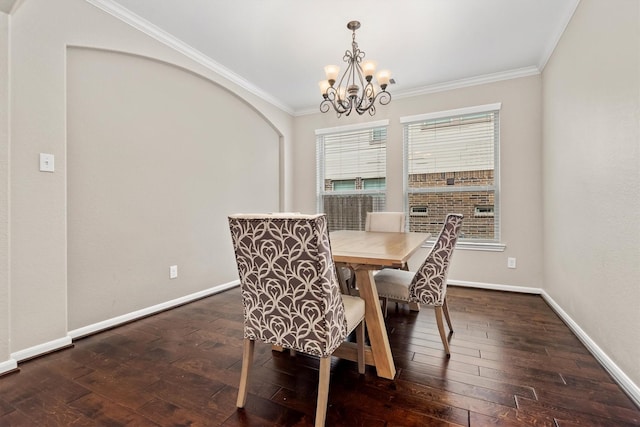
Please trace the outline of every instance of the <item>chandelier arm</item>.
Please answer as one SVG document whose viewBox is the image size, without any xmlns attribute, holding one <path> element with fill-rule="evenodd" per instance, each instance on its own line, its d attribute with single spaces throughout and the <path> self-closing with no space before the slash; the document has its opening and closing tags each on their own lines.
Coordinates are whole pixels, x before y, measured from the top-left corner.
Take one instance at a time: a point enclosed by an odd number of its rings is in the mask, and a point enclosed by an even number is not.
<svg viewBox="0 0 640 427">
<path fill-rule="evenodd" d="M 345 70 L 338 83 L 338 88 L 347 87 L 349 84 L 351 72 L 353 65 L 353 60 L 352 51 L 346 50 L 342 60 L 347 64 L 347 68 Z M 346 77 L 346 85 L 342 85 L 345 79 Z"/>
<path fill-rule="evenodd" d="M 392 97 L 390 93 L 383 90 L 384 91 L 379 92 L 373 96 L 373 87 L 374 86 L 370 85 L 372 98 L 369 98 L 370 103 L 361 103 L 356 107 L 356 111 L 361 115 L 365 112 L 369 111 L 369 115 L 374 115 L 376 110 L 375 105 L 376 100 L 381 105 L 386 105 L 390 103 Z"/>
<path fill-rule="evenodd" d="M 321 102 L 320 106 L 320 110 L 323 114 L 327 112 L 333 107 L 336 112 L 337 117 L 340 118 L 342 114 L 331 101 L 330 101 L 326 99 Z"/>
<path fill-rule="evenodd" d="M 325 113 L 329 111 L 331 107 L 331 103 L 329 100 L 325 99 L 320 103 L 320 111 L 323 113 Z"/>
<path fill-rule="evenodd" d="M 328 112 L 332 108 L 336 111 L 338 118 L 344 113 L 349 113 L 352 109 L 352 104 L 347 100 L 341 100 L 338 91 L 333 87 L 329 87 L 326 92 L 324 100 L 321 102 L 320 109 L 322 113 Z"/>
<path fill-rule="evenodd" d="M 385 105 L 389 104 L 392 98 L 390 93 L 386 91 L 382 91 L 377 94 L 375 99 L 379 100 L 380 105 Z"/>
<path fill-rule="evenodd" d="M 374 89 L 372 84 L 369 81 L 364 88 L 361 95 L 358 99 L 356 109 L 359 114 L 362 114 L 370 108 L 372 103 L 375 99 L 374 94 Z"/>
</svg>

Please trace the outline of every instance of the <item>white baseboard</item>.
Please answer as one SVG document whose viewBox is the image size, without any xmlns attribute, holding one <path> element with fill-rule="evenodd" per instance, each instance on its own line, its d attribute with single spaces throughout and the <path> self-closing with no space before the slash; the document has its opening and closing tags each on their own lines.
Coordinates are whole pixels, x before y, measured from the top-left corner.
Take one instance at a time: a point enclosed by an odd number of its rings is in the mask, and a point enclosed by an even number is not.
<svg viewBox="0 0 640 427">
<path fill-rule="evenodd" d="M 477 282 L 464 281 L 456 280 L 447 280 L 447 286 L 456 286 L 476 288 L 494 290 L 510 292 L 514 292 L 536 294 L 541 294 L 542 290 L 539 288 L 527 287 L 512 285 L 493 284 L 489 283 Z"/>
<path fill-rule="evenodd" d="M 580 327 L 545 291 L 542 291 L 542 297 L 566 324 L 589 351 L 603 367 L 607 371 L 634 402 L 640 408 L 640 387 L 634 383 Z"/>
<path fill-rule="evenodd" d="M 633 382 L 581 328 L 545 291 L 539 288 L 495 284 L 454 280 L 448 280 L 447 284 L 453 286 L 469 287 L 501 291 L 539 294 L 552 309 L 570 329 L 623 390 L 634 402 L 640 408 L 640 387 Z"/>
<path fill-rule="evenodd" d="M 54 340 L 25 349 L 12 353 L 10 357 L 18 362 L 33 358 L 47 353 L 59 350 L 72 344 L 71 337 L 65 337 Z"/>
<path fill-rule="evenodd" d="M 0 375 L 1 375 L 7 372 L 17 369 L 17 361 L 14 359 L 10 359 L 4 362 L 0 362 Z"/>
<path fill-rule="evenodd" d="M 231 282 L 217 286 L 172 300 L 129 313 L 67 332 L 70 339 L 76 339 L 127 323 L 138 319 L 144 317 L 181 305 L 212 295 L 221 292 L 239 285 L 239 279 Z"/>
</svg>

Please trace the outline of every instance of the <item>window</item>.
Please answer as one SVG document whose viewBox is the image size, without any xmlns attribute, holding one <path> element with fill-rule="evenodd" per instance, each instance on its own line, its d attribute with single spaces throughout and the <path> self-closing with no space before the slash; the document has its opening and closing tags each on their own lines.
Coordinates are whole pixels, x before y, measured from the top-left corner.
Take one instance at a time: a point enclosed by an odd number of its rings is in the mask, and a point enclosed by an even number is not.
<svg viewBox="0 0 640 427">
<path fill-rule="evenodd" d="M 328 129 L 317 130 L 317 211 L 326 213 L 330 230 L 348 229 L 353 230 L 363 230 L 367 212 L 384 211 L 386 204 L 386 146 L 388 121 L 384 120 L 372 123 Z"/>
<path fill-rule="evenodd" d="M 500 103 L 402 118 L 404 130 L 405 166 L 405 196 L 406 210 L 409 214 L 409 231 L 429 232 L 435 235 L 439 232 L 447 213 L 462 213 L 465 217 L 460 241 L 485 242 L 499 242 L 499 205 L 498 201 L 499 153 L 499 117 Z"/>
</svg>

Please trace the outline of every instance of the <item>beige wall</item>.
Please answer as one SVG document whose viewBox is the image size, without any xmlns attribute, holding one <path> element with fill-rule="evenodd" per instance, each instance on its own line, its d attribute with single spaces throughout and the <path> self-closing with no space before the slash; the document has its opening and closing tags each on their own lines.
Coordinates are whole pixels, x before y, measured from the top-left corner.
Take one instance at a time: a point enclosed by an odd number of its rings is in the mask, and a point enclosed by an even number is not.
<svg viewBox="0 0 640 427">
<path fill-rule="evenodd" d="M 387 151 L 387 211 L 404 210 L 403 182 L 402 178 L 403 154 L 402 127 L 400 117 L 493 103 L 502 102 L 500 133 L 500 174 L 501 225 L 502 241 L 506 246 L 505 252 L 489 252 L 462 250 L 457 252 L 451 268 L 450 280 L 521 287 L 542 287 L 542 245 L 541 230 L 542 226 L 541 185 L 541 76 L 532 76 L 408 98 L 394 99 L 388 106 L 380 107 L 373 120 L 389 119 Z M 335 113 L 318 114 L 297 117 L 295 125 L 294 173 L 296 184 L 294 195 L 294 209 L 306 212 L 316 212 L 316 198 L 315 167 L 308 167 L 315 164 L 315 129 L 331 127 L 372 120 L 369 116 L 336 118 Z M 517 269 L 507 269 L 507 257 L 517 257 Z M 417 262 L 425 257 L 426 251 L 420 251 L 412 262 Z"/>
<path fill-rule="evenodd" d="M 227 217 L 232 212 L 277 211 L 279 196 L 279 134 L 244 102 L 223 88 L 187 70 L 144 57 L 103 50 L 70 48 L 67 55 L 67 135 L 68 321 L 70 330 L 122 315 L 237 279 L 229 236 Z M 178 265 L 178 279 L 169 280 L 169 265 Z"/>
<path fill-rule="evenodd" d="M 610 1 L 582 0 L 543 73 L 544 109 L 544 283 L 549 294 L 620 369 L 624 371 L 635 384 L 640 384 L 640 221 L 640 3 L 636 0 L 620 0 Z"/>
<path fill-rule="evenodd" d="M 9 121 L 8 80 L 8 30 L 9 20 L 8 16 L 0 11 L 0 364 L 9 358 L 10 351 L 9 346 L 9 321 L 10 317 L 9 294 L 9 221 L 8 217 L 9 209 L 9 174 L 8 170 L 9 152 L 9 135 L 8 131 Z"/>
<path fill-rule="evenodd" d="M 125 310 L 151 306 L 159 301 L 213 287 L 236 277 L 234 263 L 221 264 L 216 260 L 232 260 L 229 234 L 224 225 L 213 223 L 239 208 L 271 210 L 280 205 L 287 209 L 289 195 L 291 116 L 176 51 L 81 0 L 26 0 L 11 16 L 11 173 L 11 242 L 10 336 L 3 339 L 0 320 L 0 350 L 9 343 L 10 354 L 66 339 L 69 329 L 122 313 L 114 304 L 122 302 Z M 145 139 L 144 128 L 157 119 L 168 121 L 161 111 L 157 116 L 136 120 L 133 104 L 150 107 L 145 92 L 129 91 L 126 106 L 91 103 L 90 111 L 78 112 L 78 104 L 88 100 L 73 90 L 88 89 L 94 95 L 106 95 L 95 81 L 67 80 L 85 64 L 67 63 L 68 45 L 125 52 L 137 56 L 144 73 L 135 77 L 152 85 L 162 83 L 170 73 L 178 80 L 166 89 L 176 91 L 183 84 L 189 98 L 182 101 L 184 108 L 174 120 L 196 123 L 196 134 L 153 135 L 158 141 L 136 139 L 126 146 L 124 139 L 109 140 L 109 133 L 124 138 L 134 135 Z M 211 155 L 211 147 L 200 147 L 197 153 L 176 150 L 176 142 L 193 150 L 204 132 L 221 124 L 230 151 L 227 165 L 242 165 L 239 155 L 242 145 L 257 146 L 256 133 L 266 130 L 264 167 L 223 180 L 212 171 L 203 171 L 208 166 L 219 166 L 220 158 L 205 160 L 197 171 L 184 171 L 184 155 Z M 246 189 L 248 179 L 266 169 L 269 179 L 261 190 L 270 201 L 257 197 L 255 205 L 238 206 L 234 188 Z M 88 117 L 91 127 L 104 131 L 112 113 L 122 113 L 126 107 L 132 120 L 115 124 L 133 133 L 128 135 L 117 134 L 115 128 L 98 135 L 91 135 L 92 128 L 81 128 Z M 140 164 L 140 176 L 133 172 L 133 159 L 160 160 L 168 167 L 173 152 L 178 170 L 158 170 L 158 180 L 153 182 L 149 163 Z M 108 207 L 132 195 L 137 186 L 142 198 L 129 197 L 130 205 L 119 207 L 126 220 L 122 223 L 90 209 Z M 81 150 L 107 142 L 117 144 L 122 156 L 99 160 Z M 38 153 L 55 154 L 56 173 L 38 172 Z M 207 117 L 197 108 L 209 108 L 217 101 L 228 103 L 232 116 L 217 117 L 218 109 Z M 104 191 L 111 180 L 127 194 L 107 194 L 104 201 L 89 189 L 90 184 Z M 192 193 L 175 195 L 177 203 L 172 205 L 171 192 L 182 191 L 196 179 L 196 172 L 203 172 L 203 180 Z M 193 219 L 196 232 L 172 242 L 177 232 Z M 143 235 L 130 234 L 133 221 L 145 221 L 150 222 Z M 168 265 L 181 266 L 179 279 L 168 282 Z M 158 227 L 153 241 L 142 243 L 136 240 L 151 238 L 151 225 Z M 109 239 L 103 246 L 94 245 L 103 232 Z M 197 88 L 217 99 L 213 101 L 195 92 Z M 180 128 L 162 122 L 167 133 Z M 140 150 L 128 159 L 124 149 Z M 238 139 L 229 138 L 233 127 L 238 130 Z M 217 84 L 246 101 L 242 103 Z M 127 159 L 122 168 L 112 162 Z M 161 202 L 159 194 L 166 191 L 167 199 Z M 122 86 L 115 88 L 121 92 L 127 87 L 120 79 Z M 87 274 L 95 266 L 97 277 Z M 95 215 L 79 218 L 87 211 Z M 148 218 L 152 209 L 159 215 Z M 68 93 L 74 104 L 67 104 Z M 214 274 L 208 266 L 219 268 Z M 274 135 L 279 135 L 277 150 Z M 79 243 L 86 235 L 91 239 Z M 272 175 L 278 169 L 277 181 Z M 228 253 L 220 253 L 226 245 Z M 207 183 L 210 198 L 206 199 Z"/>
</svg>

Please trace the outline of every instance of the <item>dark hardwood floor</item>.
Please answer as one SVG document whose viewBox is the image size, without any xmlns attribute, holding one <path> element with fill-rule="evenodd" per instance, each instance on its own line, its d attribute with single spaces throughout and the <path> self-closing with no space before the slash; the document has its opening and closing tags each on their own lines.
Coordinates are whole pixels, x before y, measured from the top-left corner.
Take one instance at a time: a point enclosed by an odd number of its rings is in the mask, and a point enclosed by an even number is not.
<svg viewBox="0 0 640 427">
<path fill-rule="evenodd" d="M 452 359 L 445 359 L 432 310 L 426 307 L 418 314 L 391 308 L 387 321 L 390 341 L 398 372 L 394 381 L 377 378 L 372 367 L 359 377 L 355 363 L 333 358 L 327 426 L 429 426 L 433 425 L 478 426 L 640 426 L 640 411 L 539 296 L 450 287 L 448 299 L 455 332 L 451 338 Z M 190 426 L 312 426 L 315 405 L 318 361 L 312 357 L 272 352 L 270 346 L 257 344 L 246 409 L 237 411 L 235 404 L 242 354 L 242 319 L 240 295 L 238 288 L 76 341 L 74 347 L 19 364 L 19 372 L 0 377 L 0 426 Z"/>
</svg>

